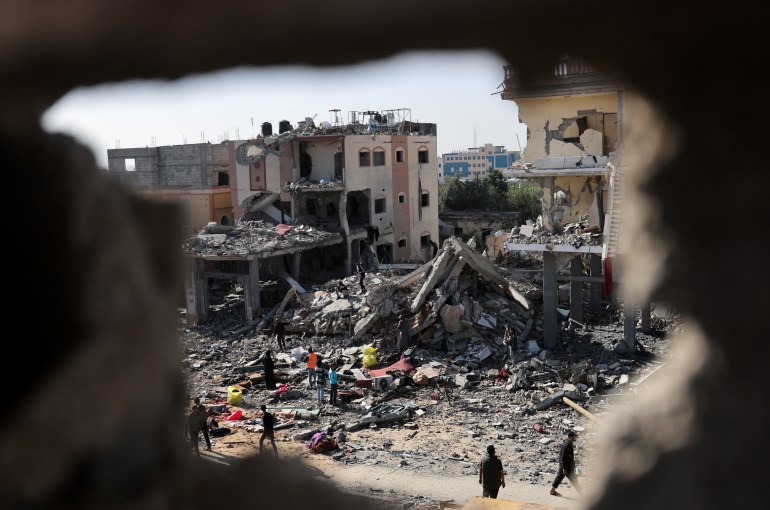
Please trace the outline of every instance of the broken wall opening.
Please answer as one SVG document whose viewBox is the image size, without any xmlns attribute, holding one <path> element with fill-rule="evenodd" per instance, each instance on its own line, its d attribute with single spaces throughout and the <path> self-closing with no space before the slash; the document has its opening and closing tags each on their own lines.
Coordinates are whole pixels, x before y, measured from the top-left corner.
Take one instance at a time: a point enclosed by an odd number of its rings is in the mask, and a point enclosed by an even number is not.
<svg viewBox="0 0 770 510">
<path fill-rule="evenodd" d="M 299 208 L 296 221 L 302 224 L 316 226 L 329 230 L 338 230 L 341 228 L 339 214 L 340 191 L 329 192 L 319 191 L 303 191 L 297 201 Z"/>
<path fill-rule="evenodd" d="M 329 246 L 314 248 L 301 252 L 300 275 L 300 281 L 312 283 L 324 283 L 330 280 L 342 278 L 346 276 L 346 269 L 347 251 L 344 244 L 337 244 Z"/>
<path fill-rule="evenodd" d="M 346 212 L 348 224 L 351 229 L 358 227 L 364 227 L 370 224 L 371 221 L 369 212 L 370 210 L 370 190 L 358 191 L 349 192 L 347 196 Z"/>
</svg>

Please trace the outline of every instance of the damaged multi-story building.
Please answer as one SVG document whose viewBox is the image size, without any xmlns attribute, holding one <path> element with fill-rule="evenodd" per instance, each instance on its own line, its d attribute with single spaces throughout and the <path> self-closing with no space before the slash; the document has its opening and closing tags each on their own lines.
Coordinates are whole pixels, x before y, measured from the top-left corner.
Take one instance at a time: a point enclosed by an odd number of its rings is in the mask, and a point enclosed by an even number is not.
<svg viewBox="0 0 770 510">
<path fill-rule="evenodd" d="M 111 149 L 107 151 L 109 175 L 118 178 L 140 193 L 155 200 L 176 202 L 182 205 L 184 227 L 189 231 L 196 232 L 207 223 L 216 222 L 225 225 L 233 225 L 234 217 L 229 185 L 230 165 L 230 151 L 227 143 L 213 144 L 209 142 L 169 146 Z"/>
<path fill-rule="evenodd" d="M 234 162 L 230 181 L 236 217 L 310 225 L 341 234 L 346 241 L 340 248 L 347 268 L 356 260 L 363 259 L 371 264 L 429 260 L 433 254 L 438 237 L 438 167 L 435 123 L 412 123 L 409 109 L 378 111 L 349 112 L 348 122 L 323 123 L 318 128 L 308 119 L 294 130 L 287 121 L 281 121 L 278 134 L 273 134 L 271 124 L 264 123 L 262 135 L 255 140 L 231 142 Z"/>
<path fill-rule="evenodd" d="M 543 256 L 544 339 L 546 346 L 551 347 L 557 343 L 558 281 L 569 281 L 570 293 L 569 318 L 579 323 L 583 321 L 582 294 L 583 283 L 590 283 L 590 309 L 598 313 L 602 296 L 613 291 L 612 279 L 619 280 L 617 272 L 613 275 L 611 260 L 617 255 L 620 234 L 623 188 L 623 121 L 626 102 L 624 87 L 609 74 L 598 71 L 586 62 L 566 57 L 554 66 L 553 73 L 523 87 L 518 81 L 513 68 L 506 65 L 503 100 L 515 100 L 519 110 L 519 121 L 527 125 L 527 146 L 517 167 L 508 170 L 508 175 L 536 182 L 542 189 L 542 222 L 537 225 L 524 225 L 506 243 L 507 249 L 540 252 Z M 621 349 L 634 350 L 634 307 L 632 302 L 626 301 L 626 337 Z M 642 328 L 649 328 L 649 305 L 642 308 Z M 568 263 L 570 267 L 568 276 L 557 274 Z"/>
<path fill-rule="evenodd" d="M 308 117 L 294 128 L 288 120 L 280 121 L 277 134 L 268 121 L 262 124 L 261 134 L 254 139 L 167 147 L 108 150 L 109 169 L 146 193 L 183 199 L 188 206 L 190 224 L 197 231 L 205 227 L 187 247 L 186 295 L 189 324 L 205 321 L 208 315 L 210 279 L 237 280 L 243 289 L 247 321 L 259 313 L 263 304 L 271 304 L 282 291 L 261 296 L 265 280 L 284 280 L 297 291 L 304 292 L 301 282 L 303 274 L 314 279 L 351 274 L 354 262 L 360 260 L 368 269 L 383 264 L 429 260 L 436 253 L 438 238 L 438 168 L 435 124 L 411 122 L 410 109 L 349 112 L 348 122 L 342 122 L 336 109 L 334 123 L 322 122 L 318 126 Z"/>
</svg>

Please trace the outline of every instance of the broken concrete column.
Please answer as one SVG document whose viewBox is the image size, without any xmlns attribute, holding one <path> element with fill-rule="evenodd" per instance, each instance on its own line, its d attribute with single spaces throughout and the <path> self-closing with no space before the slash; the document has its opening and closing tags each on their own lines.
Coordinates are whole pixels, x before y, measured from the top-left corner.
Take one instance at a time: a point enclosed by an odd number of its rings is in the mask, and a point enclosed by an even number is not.
<svg viewBox="0 0 770 510">
<path fill-rule="evenodd" d="M 593 314 L 598 314 L 601 308 L 602 284 L 598 282 L 590 284 L 590 309 Z M 600 277 L 602 274 L 601 256 L 594 254 L 589 255 L 590 261 L 590 271 L 591 277 Z"/>
<path fill-rule="evenodd" d="M 205 276 L 204 269 L 205 260 L 196 258 L 186 260 L 187 268 L 185 275 L 185 286 L 187 315 L 187 322 L 188 326 L 196 325 L 205 322 L 208 316 L 209 309 L 208 300 L 208 280 Z"/>
<path fill-rule="evenodd" d="M 292 259 L 292 277 L 296 280 L 300 280 L 300 272 L 301 258 L 302 252 L 298 251 L 293 254 Z"/>
<path fill-rule="evenodd" d="M 246 319 L 248 321 L 253 320 L 254 316 L 261 313 L 260 295 L 259 274 L 258 259 L 254 257 L 248 261 L 248 273 L 245 277 L 243 282 L 244 288 L 244 295 Z"/>
<path fill-rule="evenodd" d="M 361 319 L 357 322 L 354 328 L 354 337 L 358 338 L 368 331 L 375 322 L 379 319 L 379 315 L 376 313 L 372 313 Z"/>
<path fill-rule="evenodd" d="M 570 318 L 581 323 L 583 322 L 582 291 L 582 281 L 570 281 Z M 570 267 L 570 272 L 571 276 L 581 276 L 583 267 L 582 258 L 580 255 L 572 259 Z"/>
<path fill-rule="evenodd" d="M 556 267 L 556 257 L 554 253 L 548 252 L 543 252 L 543 297 L 544 347 L 548 349 L 554 348 L 557 343 L 557 290 Z"/>
</svg>

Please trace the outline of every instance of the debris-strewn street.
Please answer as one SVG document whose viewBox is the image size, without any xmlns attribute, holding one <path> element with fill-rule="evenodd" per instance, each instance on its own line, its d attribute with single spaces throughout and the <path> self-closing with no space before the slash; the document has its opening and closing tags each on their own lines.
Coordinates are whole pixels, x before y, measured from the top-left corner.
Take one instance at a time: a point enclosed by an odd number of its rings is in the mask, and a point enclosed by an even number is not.
<svg viewBox="0 0 770 510">
<path fill-rule="evenodd" d="M 396 470 L 397 476 L 427 476 L 451 478 L 477 475 L 477 463 L 487 444 L 494 444 L 511 481 L 539 486 L 546 493 L 556 471 L 559 447 L 568 429 L 580 433 L 576 454 L 580 476 L 591 482 L 591 450 L 595 433 L 594 420 L 601 420 L 635 393 L 637 385 L 666 362 L 670 335 L 679 327 L 678 318 L 671 313 L 653 312 L 652 334 L 637 333 L 637 354 L 624 359 L 612 348 L 623 336 L 622 309 L 606 300 L 598 317 L 586 312 L 583 325 L 567 320 L 560 323 L 560 345 L 554 350 L 542 350 L 541 302 L 536 258 L 521 253 L 505 260 L 527 272 L 493 265 L 467 245 L 450 238 L 432 261 L 411 271 L 384 269 L 366 275 L 367 293 L 359 294 L 356 276 L 334 281 L 297 296 L 280 314 L 286 330 L 286 349 L 281 351 L 265 320 L 246 324 L 239 315 L 242 287 L 226 287 L 206 325 L 180 329 L 184 368 L 191 397 L 199 395 L 216 418 L 219 428 L 213 437 L 214 450 L 257 453 L 263 402 L 278 419 L 276 434 L 280 453 L 302 448 L 308 457 L 320 455 L 333 459 L 335 471 L 362 465 Z M 330 406 L 328 381 L 323 404 L 309 386 L 303 357 L 311 346 L 327 366 L 336 365 L 339 379 L 339 406 Z M 278 390 L 266 390 L 261 357 L 266 349 L 272 349 Z M 393 487 L 407 507 L 427 503 L 426 496 L 403 489 L 394 481 Z M 315 453 L 304 446 L 318 432 L 328 432 L 333 439 Z M 503 339 L 505 327 L 512 327 L 517 339 L 512 363 Z M 228 405 L 228 389 L 244 395 L 240 406 Z M 241 411 L 241 420 L 226 420 L 234 411 Z M 369 487 L 355 486 L 346 489 L 367 492 Z M 500 494 L 503 499 L 515 499 L 513 494 Z"/>
</svg>

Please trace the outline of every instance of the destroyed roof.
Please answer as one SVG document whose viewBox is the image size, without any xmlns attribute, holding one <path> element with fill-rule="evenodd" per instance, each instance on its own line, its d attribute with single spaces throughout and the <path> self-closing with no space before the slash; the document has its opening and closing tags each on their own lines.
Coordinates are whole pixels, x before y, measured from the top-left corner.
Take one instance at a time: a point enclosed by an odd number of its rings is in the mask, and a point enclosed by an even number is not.
<svg viewBox="0 0 770 510">
<path fill-rule="evenodd" d="M 336 191 L 345 189 L 344 181 L 333 179 L 330 180 L 322 179 L 318 181 L 309 179 L 302 177 L 299 181 L 288 183 L 284 186 L 283 191 L 289 192 L 293 192 L 301 190 L 308 191 L 318 190 L 319 191 Z"/>
<path fill-rule="evenodd" d="M 217 256 L 224 257 L 268 254 L 281 250 L 297 250 L 330 245 L 342 242 L 342 236 L 338 233 L 329 232 L 305 225 L 282 225 L 275 226 L 263 221 L 244 221 L 233 227 L 211 224 L 204 227 L 198 235 L 185 241 L 183 248 L 184 253 L 209 257 Z"/>
<path fill-rule="evenodd" d="M 601 246 L 603 243 L 603 237 L 602 232 L 597 225 L 588 225 L 587 220 L 582 221 L 565 225 L 562 233 L 553 233 L 545 231 L 539 224 L 525 225 L 512 229 L 511 233 L 505 244 L 532 245 L 567 245 L 575 248 L 579 248 L 583 246 Z"/>
</svg>

